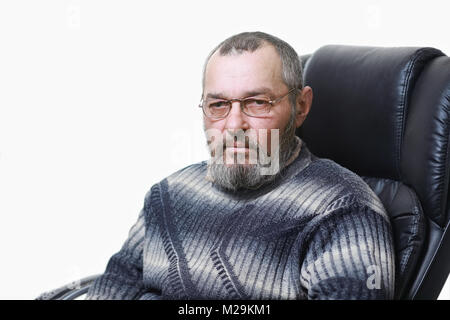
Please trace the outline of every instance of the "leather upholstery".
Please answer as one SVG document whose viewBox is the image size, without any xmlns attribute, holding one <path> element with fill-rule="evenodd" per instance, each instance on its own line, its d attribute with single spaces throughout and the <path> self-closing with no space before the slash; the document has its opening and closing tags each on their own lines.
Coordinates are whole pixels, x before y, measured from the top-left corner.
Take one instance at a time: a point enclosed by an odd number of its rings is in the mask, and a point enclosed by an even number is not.
<svg viewBox="0 0 450 320">
<path fill-rule="evenodd" d="M 405 127 L 402 153 L 401 170 L 403 174 L 402 180 L 409 184 L 414 185 L 424 208 L 430 218 L 441 227 L 444 227 L 449 218 L 447 210 L 450 198 L 448 194 L 449 170 L 449 156 L 450 148 L 449 144 L 450 128 L 450 57 L 439 57 L 429 63 L 418 80 L 411 101 L 408 116 Z"/>
<path fill-rule="evenodd" d="M 450 250 L 443 250 L 450 247 L 449 224 L 450 199 L 448 191 L 450 168 L 450 60 L 442 51 L 432 48 L 400 47 L 386 48 L 331 45 L 320 48 L 313 54 L 302 56 L 304 67 L 304 84 L 312 87 L 314 96 L 312 108 L 306 120 L 297 133 L 307 144 L 311 151 L 319 157 L 330 158 L 362 176 L 383 201 L 393 223 L 397 259 L 397 298 L 436 298 L 450 270 Z"/>
<path fill-rule="evenodd" d="M 399 298 L 403 296 L 408 284 L 414 277 L 414 271 L 425 243 L 425 218 L 419 201 L 414 191 L 399 181 L 369 177 L 362 177 L 366 182 L 375 192 L 378 195 L 390 217 L 393 231 L 396 255 L 395 254 L 396 265 L 395 297 Z"/>
<path fill-rule="evenodd" d="M 383 177 L 397 179 L 401 178 L 400 166 L 401 146 L 408 104 L 414 84 L 425 63 L 443 52 L 430 48 L 378 48 L 343 46 L 325 46 L 315 52 L 309 60 L 304 71 L 305 85 L 312 86 L 314 95 L 313 104 L 307 120 L 301 128 L 305 138 L 314 137 L 310 142 L 311 150 L 327 158 L 331 156 L 338 162 L 353 169 L 360 175 Z"/>
</svg>

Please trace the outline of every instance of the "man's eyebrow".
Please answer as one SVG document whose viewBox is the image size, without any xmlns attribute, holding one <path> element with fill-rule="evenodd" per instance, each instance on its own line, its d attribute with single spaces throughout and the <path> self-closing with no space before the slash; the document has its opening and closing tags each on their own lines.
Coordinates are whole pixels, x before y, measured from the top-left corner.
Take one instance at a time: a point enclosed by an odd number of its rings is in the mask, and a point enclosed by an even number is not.
<svg viewBox="0 0 450 320">
<path fill-rule="evenodd" d="M 266 87 L 261 87 L 259 88 L 254 89 L 247 91 L 245 91 L 242 96 L 242 98 L 260 95 L 260 94 L 264 94 L 273 95 L 273 93 L 271 89 Z M 206 95 L 206 98 L 224 99 L 228 99 L 225 94 L 218 92 L 217 93 L 211 92 Z"/>
</svg>

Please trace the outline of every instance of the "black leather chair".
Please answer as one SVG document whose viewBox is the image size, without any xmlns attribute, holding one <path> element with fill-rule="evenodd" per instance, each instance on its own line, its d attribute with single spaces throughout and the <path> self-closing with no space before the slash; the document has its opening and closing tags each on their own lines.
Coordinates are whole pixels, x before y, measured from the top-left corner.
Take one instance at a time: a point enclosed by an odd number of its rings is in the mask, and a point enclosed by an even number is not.
<svg viewBox="0 0 450 320">
<path fill-rule="evenodd" d="M 450 157 L 450 58 L 435 48 L 399 47 L 390 48 L 331 45 L 322 47 L 311 55 L 303 56 L 305 85 L 311 86 L 314 93 L 313 105 L 307 119 L 297 133 L 302 137 L 312 152 L 318 156 L 331 159 L 362 176 L 379 196 L 391 218 L 393 227 L 396 255 L 396 299 L 437 299 L 450 270 L 450 239 L 449 232 L 450 198 L 449 191 Z"/>
<path fill-rule="evenodd" d="M 394 235 L 396 254 L 396 299 L 437 299 L 450 270 L 450 239 L 448 230 L 450 205 L 449 185 L 450 163 L 450 59 L 440 51 L 432 48 L 397 47 L 393 48 L 345 46 L 323 46 L 312 54 L 303 56 L 305 84 L 312 87 L 314 94 L 313 105 L 306 121 L 297 133 L 305 141 L 312 152 L 321 157 L 329 158 L 361 175 L 379 196 L 391 218 Z M 75 289 L 64 287 L 40 296 L 39 299 L 72 299 L 86 292 L 89 285 L 95 277 L 82 280 L 84 285 Z"/>
</svg>

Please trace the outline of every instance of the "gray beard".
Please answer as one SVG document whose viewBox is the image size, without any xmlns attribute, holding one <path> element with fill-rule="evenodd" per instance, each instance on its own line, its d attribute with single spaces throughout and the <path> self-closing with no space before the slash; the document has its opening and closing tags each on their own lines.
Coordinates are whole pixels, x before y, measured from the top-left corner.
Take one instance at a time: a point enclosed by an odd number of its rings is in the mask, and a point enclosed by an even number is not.
<svg viewBox="0 0 450 320">
<path fill-rule="evenodd" d="M 236 191 L 240 189 L 257 189 L 264 185 L 269 183 L 276 179 L 291 157 L 297 145 L 295 135 L 294 119 L 292 118 L 282 134 L 280 134 L 279 155 L 279 169 L 276 174 L 268 175 L 261 174 L 262 170 L 262 166 L 261 163 L 268 163 L 265 161 L 260 161 L 256 164 L 236 164 L 226 165 L 222 163 L 216 163 L 212 161 L 208 161 L 208 174 L 215 184 L 228 190 L 232 191 Z M 262 155 L 266 157 L 268 155 Z"/>
</svg>

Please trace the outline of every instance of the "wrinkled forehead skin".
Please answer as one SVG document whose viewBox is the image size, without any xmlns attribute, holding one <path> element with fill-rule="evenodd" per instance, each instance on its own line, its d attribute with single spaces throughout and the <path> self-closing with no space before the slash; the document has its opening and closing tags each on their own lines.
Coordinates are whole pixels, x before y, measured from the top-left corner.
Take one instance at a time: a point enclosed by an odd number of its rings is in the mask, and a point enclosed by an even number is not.
<svg viewBox="0 0 450 320">
<path fill-rule="evenodd" d="M 239 98 L 244 97 L 246 93 L 262 88 L 270 89 L 272 93 L 282 92 L 287 88 L 282 79 L 282 65 L 281 60 L 276 50 L 272 45 L 265 44 L 253 52 L 234 52 L 224 56 L 219 53 L 220 49 L 213 54 L 207 64 L 205 72 L 205 82 L 204 95 L 211 93 L 219 93 L 224 95 L 228 98 Z"/>
</svg>

